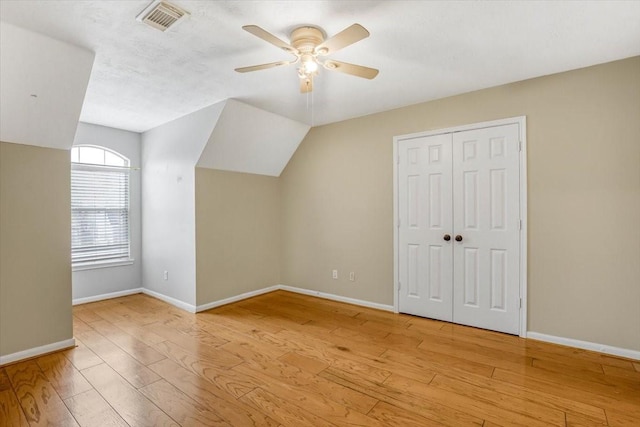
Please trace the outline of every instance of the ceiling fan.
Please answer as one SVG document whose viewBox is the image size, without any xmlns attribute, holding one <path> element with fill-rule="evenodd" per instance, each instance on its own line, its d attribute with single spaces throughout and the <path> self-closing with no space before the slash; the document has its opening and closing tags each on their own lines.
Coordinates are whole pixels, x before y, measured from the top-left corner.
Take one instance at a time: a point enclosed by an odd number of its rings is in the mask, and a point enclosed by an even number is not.
<svg viewBox="0 0 640 427">
<path fill-rule="evenodd" d="M 359 24 L 354 24 L 325 41 L 324 33 L 320 28 L 312 26 L 301 26 L 294 29 L 290 36 L 290 44 L 284 41 L 256 25 L 249 25 L 241 27 L 246 31 L 295 56 L 291 61 L 281 61 L 246 67 L 236 68 L 235 71 L 242 73 L 295 64 L 299 62 L 298 75 L 300 79 L 300 91 L 304 93 L 311 92 L 313 88 L 313 77 L 317 75 L 319 66 L 323 66 L 326 69 L 340 72 L 367 79 L 372 79 L 376 77 L 379 71 L 376 69 L 329 59 L 323 61 L 322 57 L 332 54 L 369 36 L 369 32 Z"/>
</svg>

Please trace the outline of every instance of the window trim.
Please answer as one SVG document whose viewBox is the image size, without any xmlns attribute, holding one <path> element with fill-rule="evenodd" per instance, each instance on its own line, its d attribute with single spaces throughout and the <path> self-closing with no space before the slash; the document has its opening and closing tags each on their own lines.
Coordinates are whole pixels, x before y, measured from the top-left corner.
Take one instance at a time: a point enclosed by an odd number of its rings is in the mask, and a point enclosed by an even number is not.
<svg viewBox="0 0 640 427">
<path fill-rule="evenodd" d="M 127 213 L 128 217 L 127 224 L 128 246 L 128 256 L 116 259 L 97 260 L 80 262 L 75 263 L 71 259 L 71 264 L 72 272 L 98 269 L 133 265 L 135 261 L 131 256 L 132 235 L 131 234 L 131 181 L 129 175 L 128 188 L 128 200 Z M 101 170 L 125 171 L 129 174 L 132 169 L 130 159 L 124 155 L 107 147 L 91 144 L 80 144 L 72 146 L 70 153 L 70 157 L 72 149 L 77 148 L 88 147 L 100 149 L 115 155 L 123 159 L 127 165 L 123 166 L 117 166 L 100 164 L 76 162 L 71 161 L 71 170 L 86 170 L 90 171 Z"/>
</svg>

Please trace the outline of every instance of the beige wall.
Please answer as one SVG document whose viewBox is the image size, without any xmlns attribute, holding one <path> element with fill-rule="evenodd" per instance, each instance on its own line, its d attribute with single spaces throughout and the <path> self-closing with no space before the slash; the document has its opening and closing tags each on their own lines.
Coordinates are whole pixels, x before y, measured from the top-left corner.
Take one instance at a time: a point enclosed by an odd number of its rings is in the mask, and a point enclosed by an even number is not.
<svg viewBox="0 0 640 427">
<path fill-rule="evenodd" d="M 70 159 L 68 150 L 44 148 L 0 142 L 0 355 L 4 356 L 32 348 L 54 343 L 72 338 L 70 238 Z"/>
<path fill-rule="evenodd" d="M 640 57 L 620 61 L 489 89 L 315 128 L 311 130 L 281 176 L 282 218 L 282 279 L 285 284 L 387 304 L 393 304 L 392 138 L 397 135 L 522 115 L 527 116 L 529 256 L 528 292 L 529 330 L 552 335 L 640 350 Z M 340 280 L 331 280 L 332 268 L 340 269 Z M 356 271 L 357 282 L 348 282 L 348 271 Z"/>
<path fill-rule="evenodd" d="M 256 175 L 196 168 L 195 182 L 196 218 L 196 294 L 197 306 L 278 284 L 280 279 L 280 194 L 278 178 Z"/>
</svg>

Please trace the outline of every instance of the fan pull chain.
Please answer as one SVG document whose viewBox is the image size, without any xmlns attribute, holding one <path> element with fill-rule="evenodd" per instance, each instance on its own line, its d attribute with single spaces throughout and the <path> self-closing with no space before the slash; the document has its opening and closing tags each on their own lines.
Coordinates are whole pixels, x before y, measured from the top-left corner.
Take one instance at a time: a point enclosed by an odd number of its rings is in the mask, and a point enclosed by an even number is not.
<svg viewBox="0 0 640 427">
<path fill-rule="evenodd" d="M 311 91 L 306 93 L 306 107 L 308 111 L 310 110 L 311 121 L 311 125 L 313 128 L 314 122 L 314 106 L 313 91 Z"/>
</svg>

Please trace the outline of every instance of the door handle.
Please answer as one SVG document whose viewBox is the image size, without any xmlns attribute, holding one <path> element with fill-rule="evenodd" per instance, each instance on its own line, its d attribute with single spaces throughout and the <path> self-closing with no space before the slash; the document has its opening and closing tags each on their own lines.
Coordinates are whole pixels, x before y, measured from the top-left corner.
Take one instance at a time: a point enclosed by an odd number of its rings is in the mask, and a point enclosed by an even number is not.
<svg viewBox="0 0 640 427">
<path fill-rule="evenodd" d="M 455 239 L 457 242 L 461 242 L 463 239 L 464 238 L 460 235 L 456 235 L 455 238 Z"/>
<path fill-rule="evenodd" d="M 451 240 L 451 236 L 449 234 L 445 234 L 443 237 L 443 238 L 445 241 L 449 241 Z"/>
</svg>

